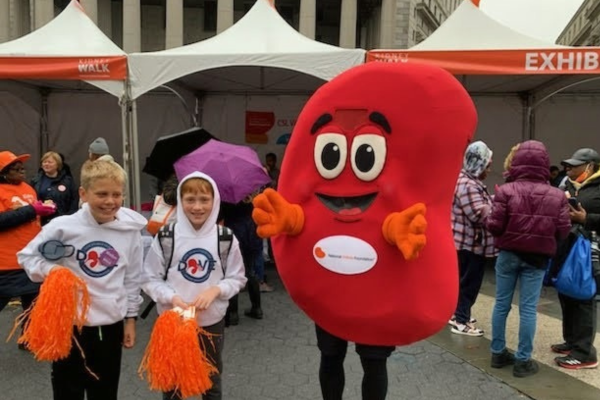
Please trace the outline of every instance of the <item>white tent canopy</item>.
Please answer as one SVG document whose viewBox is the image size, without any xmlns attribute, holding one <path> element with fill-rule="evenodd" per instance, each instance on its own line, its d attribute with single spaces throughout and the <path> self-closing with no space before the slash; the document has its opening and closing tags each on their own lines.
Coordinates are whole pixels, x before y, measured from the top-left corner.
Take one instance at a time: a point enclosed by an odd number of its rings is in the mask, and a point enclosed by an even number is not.
<svg viewBox="0 0 600 400">
<path fill-rule="evenodd" d="M 558 48 L 563 46 L 545 42 L 520 33 L 497 21 L 484 12 L 471 1 L 466 0 L 452 13 L 444 23 L 422 42 L 414 46 L 409 50 L 478 50 L 511 49 Z"/>
<path fill-rule="evenodd" d="M 255 89 L 277 91 L 306 90 L 306 82 L 298 78 L 298 72 L 323 80 L 329 80 L 344 70 L 364 62 L 365 51 L 361 49 L 344 49 L 315 41 L 302 35 L 290 26 L 284 20 L 267 0 L 257 0 L 249 12 L 233 26 L 216 36 L 206 40 L 177 48 L 156 52 L 131 54 L 129 60 L 131 75 L 131 94 L 133 99 L 163 84 L 194 73 L 225 67 L 234 67 L 226 76 L 222 76 L 221 71 L 196 79 L 196 82 L 185 82 L 196 89 L 205 90 L 215 89 L 232 91 L 237 90 L 243 91 Z M 268 78 L 261 69 L 241 68 L 236 67 L 270 67 Z"/>
<path fill-rule="evenodd" d="M 439 66 L 454 74 L 471 94 L 478 109 L 479 119 L 477 137 L 490 145 L 496 154 L 491 180 L 493 184 L 502 182 L 502 159 L 514 144 L 523 140 L 535 138 L 545 143 L 555 164 L 568 156 L 578 147 L 600 148 L 600 135 L 597 134 L 600 118 L 596 110 L 600 99 L 600 62 L 593 68 L 594 62 L 600 60 L 600 48 L 568 47 L 544 42 L 517 32 L 493 19 L 477 6 L 478 0 L 464 0 L 451 16 L 429 37 L 414 47 L 402 50 L 372 50 L 367 55 L 367 61 L 422 63 Z"/>
<path fill-rule="evenodd" d="M 118 97 L 124 94 L 124 79 L 113 80 L 107 79 L 116 74 L 111 69 L 118 59 L 119 69 L 126 65 L 126 53 L 112 42 L 85 13 L 78 1 L 73 0 L 57 17 L 42 27 L 24 36 L 9 42 L 0 44 L 0 77 L 12 78 L 2 73 L 2 64 L 19 58 L 23 66 L 13 79 L 20 79 L 24 76 L 35 79 L 36 75 L 45 76 L 54 76 L 62 81 L 55 84 L 62 88 L 81 87 L 80 81 L 84 81 Z"/>
<path fill-rule="evenodd" d="M 32 33 L 12 41 L 0 44 L 0 123 L 5 133 L 0 136 L 0 150 L 8 150 L 18 153 L 30 153 L 33 157 L 28 163 L 28 178 L 37 170 L 41 154 L 48 150 L 54 150 L 64 154 L 77 180 L 80 165 L 88 158 L 88 146 L 94 138 L 101 136 L 105 137 L 115 159 L 120 159 L 123 152 L 129 147 L 126 129 L 117 97 L 122 98 L 125 93 L 127 74 L 127 55 L 106 36 L 85 13 L 78 1 L 73 0 L 58 16 Z"/>
</svg>

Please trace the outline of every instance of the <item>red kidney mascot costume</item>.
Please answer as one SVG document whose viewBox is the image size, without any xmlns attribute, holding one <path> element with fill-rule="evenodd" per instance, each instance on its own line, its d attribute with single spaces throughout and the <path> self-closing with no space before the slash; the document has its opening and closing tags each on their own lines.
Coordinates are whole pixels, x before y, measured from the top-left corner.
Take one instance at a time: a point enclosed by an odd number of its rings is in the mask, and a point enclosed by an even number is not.
<svg viewBox="0 0 600 400">
<path fill-rule="evenodd" d="M 436 67 L 414 64 L 369 63 L 350 69 L 322 86 L 308 101 L 298 118 L 282 164 L 278 191 L 269 189 L 255 198 L 253 216 L 258 226 L 258 235 L 272 238 L 273 250 L 281 278 L 294 301 L 321 329 L 340 339 L 375 346 L 405 345 L 429 337 L 441 329 L 455 310 L 458 292 L 457 258 L 451 228 L 451 206 L 456 182 L 462 163 L 464 152 L 475 131 L 477 120 L 475 108 L 467 92 L 452 75 Z"/>
</svg>

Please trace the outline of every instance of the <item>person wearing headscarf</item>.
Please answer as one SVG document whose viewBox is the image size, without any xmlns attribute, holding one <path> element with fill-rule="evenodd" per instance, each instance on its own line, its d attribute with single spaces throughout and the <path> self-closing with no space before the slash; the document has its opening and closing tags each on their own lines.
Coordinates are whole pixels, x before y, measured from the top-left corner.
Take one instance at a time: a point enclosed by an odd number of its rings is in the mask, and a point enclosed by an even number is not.
<svg viewBox="0 0 600 400">
<path fill-rule="evenodd" d="M 471 315 L 471 309 L 476 300 L 483 281 L 486 258 L 490 258 L 496 255 L 492 237 L 485 227 L 485 222 L 491 211 L 492 199 L 483 182 L 489 174 L 491 166 L 493 153 L 483 141 L 476 141 L 469 145 L 464 155 L 463 166 L 457 182 L 452 209 L 452 226 L 459 264 L 459 295 L 458 302 L 454 316 L 449 321 L 452 333 L 471 336 L 482 336 L 484 332 L 475 326 L 475 320 Z"/>
</svg>

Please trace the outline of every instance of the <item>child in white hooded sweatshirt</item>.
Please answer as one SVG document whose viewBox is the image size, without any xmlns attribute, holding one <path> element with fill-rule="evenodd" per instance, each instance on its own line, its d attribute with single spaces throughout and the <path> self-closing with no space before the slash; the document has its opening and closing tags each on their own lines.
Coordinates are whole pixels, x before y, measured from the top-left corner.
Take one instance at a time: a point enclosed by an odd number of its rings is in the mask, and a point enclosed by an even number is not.
<svg viewBox="0 0 600 400">
<path fill-rule="evenodd" d="M 177 221 L 174 231 L 174 241 L 172 261 L 168 267 L 157 235 L 144 261 L 143 289 L 157 304 L 159 314 L 175 307 L 187 308 L 195 306 L 198 323 L 207 331 L 215 335 L 212 339 L 213 344 L 208 343 L 200 336 L 201 347 L 220 372 L 212 377 L 213 387 L 203 396 L 203 400 L 220 400 L 222 396 L 221 380 L 224 321 L 229 299 L 238 293 L 246 283 L 246 279 L 242 257 L 237 239 L 233 237 L 224 267 L 221 263 L 217 221 L 220 205 L 220 196 L 216 183 L 208 176 L 199 172 L 194 172 L 182 179 L 177 189 L 178 206 L 177 211 Z M 163 393 L 163 399 L 180 399 L 176 393 Z"/>
<path fill-rule="evenodd" d="M 135 323 L 142 300 L 140 289 L 143 258 L 143 248 L 141 232 L 147 222 L 143 216 L 129 209 L 121 208 L 126 177 L 122 168 L 113 161 L 88 161 L 82 166 L 80 196 L 85 203 L 76 214 L 54 218 L 17 256 L 19 261 L 32 281 L 41 283 L 54 267 L 63 266 L 85 281 L 90 295 L 90 306 L 82 333 L 74 329 L 74 334 L 86 358 L 84 363 L 78 346 L 74 345 L 68 357 L 52 364 L 52 383 L 54 399 L 83 399 L 86 393 L 88 400 L 116 400 L 120 375 L 122 347 L 131 348 L 135 342 Z M 87 366 L 99 379 L 94 378 L 86 371 Z"/>
</svg>

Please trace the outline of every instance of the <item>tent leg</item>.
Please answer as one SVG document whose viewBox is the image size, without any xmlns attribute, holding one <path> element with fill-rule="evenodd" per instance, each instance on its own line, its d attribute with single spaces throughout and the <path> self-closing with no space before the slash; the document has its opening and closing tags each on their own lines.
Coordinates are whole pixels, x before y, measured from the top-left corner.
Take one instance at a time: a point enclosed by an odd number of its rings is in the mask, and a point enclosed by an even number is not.
<svg viewBox="0 0 600 400">
<path fill-rule="evenodd" d="M 129 101 L 125 100 L 121 100 L 122 126 L 122 164 L 128 178 L 128 188 L 127 192 L 131 194 L 131 178 L 132 176 L 130 164 L 130 149 L 129 132 L 130 108 Z M 127 207 L 131 207 L 131 195 L 126 195 L 124 205 Z"/>
<path fill-rule="evenodd" d="M 535 109 L 533 105 L 533 95 L 528 94 L 523 97 L 523 116 L 522 137 L 522 141 L 533 140 L 535 136 Z"/>
<path fill-rule="evenodd" d="M 44 154 L 48 150 L 49 146 L 48 118 L 48 100 L 50 89 L 45 88 L 40 89 L 41 99 L 41 107 L 40 130 L 40 138 L 39 145 L 40 155 Z"/>
<path fill-rule="evenodd" d="M 141 190 L 140 179 L 141 173 L 140 169 L 139 154 L 138 128 L 137 113 L 137 103 L 134 99 L 131 103 L 131 122 L 130 143 L 132 167 L 132 177 L 131 182 L 132 190 L 131 195 L 133 204 L 139 212 L 141 209 Z"/>
</svg>

